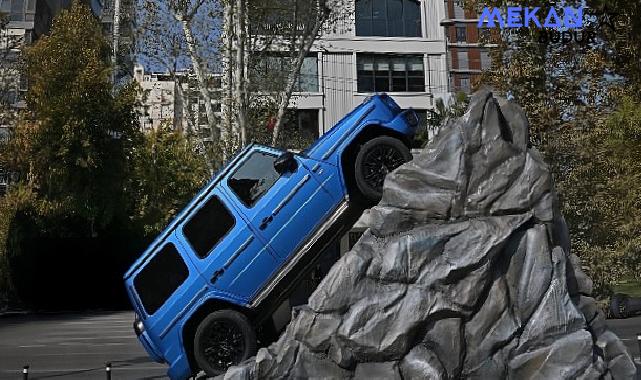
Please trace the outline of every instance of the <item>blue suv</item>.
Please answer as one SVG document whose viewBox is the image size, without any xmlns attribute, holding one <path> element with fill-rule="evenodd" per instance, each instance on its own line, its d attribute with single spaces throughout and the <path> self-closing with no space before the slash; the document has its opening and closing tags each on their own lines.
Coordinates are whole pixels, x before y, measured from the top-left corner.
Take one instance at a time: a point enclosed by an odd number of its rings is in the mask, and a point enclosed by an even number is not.
<svg viewBox="0 0 641 380">
<path fill-rule="evenodd" d="M 222 373 L 229 367 L 254 355 L 262 332 L 269 330 L 272 314 L 306 274 L 329 244 L 349 230 L 364 208 L 380 199 L 385 175 L 410 159 L 410 145 L 418 123 L 417 115 L 411 110 L 402 111 L 392 98 L 384 94 L 370 97 L 302 153 L 297 154 L 255 144 L 246 147 L 217 174 L 155 240 L 124 276 L 127 291 L 136 313 L 134 329 L 145 349 L 155 361 L 169 363 L 168 376 L 173 379 L 185 379 L 201 370 L 211 376 Z"/>
</svg>

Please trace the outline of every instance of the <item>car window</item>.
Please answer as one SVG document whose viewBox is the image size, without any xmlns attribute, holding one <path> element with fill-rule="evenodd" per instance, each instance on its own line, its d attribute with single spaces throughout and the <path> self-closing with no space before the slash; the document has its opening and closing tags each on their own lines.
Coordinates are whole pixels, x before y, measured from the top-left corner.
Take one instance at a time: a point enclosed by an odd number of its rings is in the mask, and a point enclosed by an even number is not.
<svg viewBox="0 0 641 380">
<path fill-rule="evenodd" d="M 278 157 L 261 152 L 253 152 L 250 156 L 236 171 L 228 181 L 228 185 L 243 203 L 249 208 L 253 207 L 256 203 L 274 184 L 280 176 L 274 168 L 274 162 Z"/>
<path fill-rule="evenodd" d="M 205 258 L 219 241 L 232 229 L 235 223 L 235 218 L 229 211 L 217 196 L 213 196 L 186 222 L 183 231 L 185 236 L 193 248 L 199 258 Z"/>
<path fill-rule="evenodd" d="M 188 276 L 188 269 L 182 258 L 173 244 L 169 243 L 161 248 L 134 279 L 134 286 L 146 312 L 150 315 L 154 314 L 186 279 Z"/>
</svg>

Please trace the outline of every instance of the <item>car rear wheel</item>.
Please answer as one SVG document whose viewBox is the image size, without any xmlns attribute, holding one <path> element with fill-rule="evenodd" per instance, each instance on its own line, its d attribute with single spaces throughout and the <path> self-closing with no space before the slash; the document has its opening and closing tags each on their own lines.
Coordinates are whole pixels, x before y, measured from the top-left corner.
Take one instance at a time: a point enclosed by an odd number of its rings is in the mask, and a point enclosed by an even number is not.
<svg viewBox="0 0 641 380">
<path fill-rule="evenodd" d="M 194 355 L 199 368 L 209 376 L 214 376 L 222 374 L 231 366 L 238 364 L 254 355 L 256 351 L 257 344 L 255 332 L 246 316 L 233 310 L 221 310 L 212 313 L 202 321 L 196 331 L 194 342 Z"/>
<path fill-rule="evenodd" d="M 372 202 L 377 202 L 381 199 L 384 180 L 386 175 L 405 163 L 412 159 L 411 153 L 405 144 L 401 141 L 395 138 L 386 136 L 382 136 L 373 139 L 365 143 L 358 152 L 355 162 L 355 176 L 356 184 L 360 193 L 368 200 Z"/>
</svg>

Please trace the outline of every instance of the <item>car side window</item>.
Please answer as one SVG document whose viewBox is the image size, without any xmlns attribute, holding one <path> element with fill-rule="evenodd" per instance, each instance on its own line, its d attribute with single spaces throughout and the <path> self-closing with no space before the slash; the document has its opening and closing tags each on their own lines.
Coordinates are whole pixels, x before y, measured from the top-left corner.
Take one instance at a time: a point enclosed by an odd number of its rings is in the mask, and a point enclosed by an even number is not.
<svg viewBox="0 0 641 380">
<path fill-rule="evenodd" d="M 261 152 L 253 152 L 250 156 L 235 172 L 232 177 L 228 180 L 228 185 L 231 189 L 248 208 L 252 208 L 256 203 L 274 184 L 279 179 L 280 175 L 274 168 L 274 162 L 278 157 Z"/>
<path fill-rule="evenodd" d="M 217 196 L 213 196 L 186 222 L 183 231 L 185 236 L 193 248 L 199 258 L 205 258 L 223 237 L 232 229 L 235 224 L 235 218 Z"/>
<path fill-rule="evenodd" d="M 134 285 L 147 314 L 153 315 L 166 301 L 184 282 L 187 278 L 189 274 L 188 268 L 176 248 L 172 243 L 168 243 L 154 255 L 149 262 L 134 279 Z"/>
</svg>

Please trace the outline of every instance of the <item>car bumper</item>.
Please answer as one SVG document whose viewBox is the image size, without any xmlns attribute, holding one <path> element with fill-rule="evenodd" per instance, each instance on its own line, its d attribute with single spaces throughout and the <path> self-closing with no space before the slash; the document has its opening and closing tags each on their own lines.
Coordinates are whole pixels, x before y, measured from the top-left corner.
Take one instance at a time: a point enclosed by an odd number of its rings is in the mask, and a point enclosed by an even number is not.
<svg viewBox="0 0 641 380">
<path fill-rule="evenodd" d="M 150 357 L 156 362 L 160 363 L 164 363 L 165 361 L 162 356 L 156 348 L 155 346 L 148 336 L 146 332 L 143 332 L 138 338 Z"/>
</svg>

